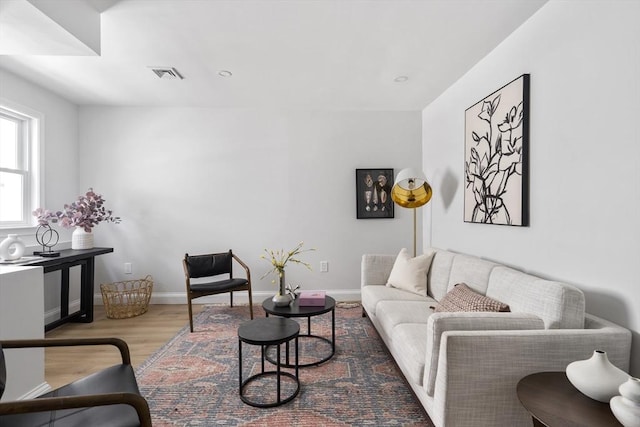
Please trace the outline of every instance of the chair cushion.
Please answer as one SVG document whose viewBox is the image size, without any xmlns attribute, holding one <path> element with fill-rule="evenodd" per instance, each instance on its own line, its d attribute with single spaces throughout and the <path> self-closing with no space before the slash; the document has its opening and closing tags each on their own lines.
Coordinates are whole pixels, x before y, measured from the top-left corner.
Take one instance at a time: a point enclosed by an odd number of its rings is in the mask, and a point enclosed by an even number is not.
<svg viewBox="0 0 640 427">
<path fill-rule="evenodd" d="M 248 281 L 243 278 L 235 278 L 223 280 L 210 282 L 196 283 L 191 283 L 190 288 L 192 292 L 227 292 L 238 288 L 243 286 L 248 285 Z"/>
<path fill-rule="evenodd" d="M 40 412 L 24 414 L 0 416 L 0 425 L 16 427 L 30 427 L 56 425 L 55 427 L 91 427 L 108 426 L 131 427 L 140 425 L 136 411 L 131 406 L 120 404 L 87 408 L 81 408 L 49 412 Z M 110 367 L 43 395 L 39 397 L 54 397 L 109 393 L 129 393 L 140 394 L 132 367 L 123 364 Z"/>
<path fill-rule="evenodd" d="M 187 256 L 186 261 L 188 268 L 190 277 L 193 278 L 207 277 L 231 273 L 231 268 L 232 256 L 230 252 L 225 253 L 202 255 Z"/>
</svg>

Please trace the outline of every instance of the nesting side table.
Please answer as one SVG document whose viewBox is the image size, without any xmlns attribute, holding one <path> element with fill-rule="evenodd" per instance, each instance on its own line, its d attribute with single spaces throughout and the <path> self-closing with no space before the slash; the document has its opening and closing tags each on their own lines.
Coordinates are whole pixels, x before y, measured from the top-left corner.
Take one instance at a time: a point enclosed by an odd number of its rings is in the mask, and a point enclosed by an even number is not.
<svg viewBox="0 0 640 427">
<path fill-rule="evenodd" d="M 279 317 L 272 318 L 258 318 L 242 324 L 238 329 L 239 349 L 238 353 L 239 373 L 239 394 L 242 401 L 247 404 L 255 407 L 266 408 L 282 405 L 292 400 L 298 395 L 300 388 L 298 362 L 298 338 L 300 327 L 298 323 L 290 319 Z M 259 402 L 245 396 L 245 388 L 249 383 L 268 376 L 276 376 L 276 397 L 271 401 Z M 243 356 L 242 349 L 243 343 L 261 346 L 261 372 L 253 375 L 244 380 L 242 374 Z M 281 371 L 281 344 L 286 343 L 287 353 L 289 352 L 289 343 L 294 340 L 295 358 L 295 374 Z M 265 350 L 267 346 L 277 346 L 276 371 L 265 371 Z M 291 393 L 283 398 L 281 394 L 281 386 L 282 376 L 294 380 L 295 388 Z"/>
<path fill-rule="evenodd" d="M 296 361 L 295 365 L 290 364 L 288 360 L 283 366 L 288 367 L 298 366 L 302 368 L 312 366 L 317 366 L 329 360 L 335 355 L 336 347 L 335 320 L 335 310 L 336 302 L 331 296 L 326 296 L 324 306 L 299 306 L 299 298 L 286 307 L 276 307 L 271 298 L 264 299 L 262 306 L 268 319 L 270 315 L 288 318 L 294 318 L 307 317 L 307 333 L 300 335 L 300 338 L 306 338 L 320 340 L 327 343 L 331 346 L 329 354 L 321 355 L 314 361 L 307 363 L 300 364 Z M 311 332 L 311 318 L 320 315 L 331 312 L 331 320 L 332 330 L 331 339 L 313 334 Z M 271 358 L 267 358 L 270 362 L 275 363 Z"/>
</svg>

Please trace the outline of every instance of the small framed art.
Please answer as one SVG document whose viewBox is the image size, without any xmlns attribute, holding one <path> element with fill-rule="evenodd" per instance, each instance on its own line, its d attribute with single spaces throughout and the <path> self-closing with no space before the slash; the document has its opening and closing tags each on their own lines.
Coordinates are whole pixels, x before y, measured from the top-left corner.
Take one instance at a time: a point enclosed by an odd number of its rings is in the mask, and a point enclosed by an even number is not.
<svg viewBox="0 0 640 427">
<path fill-rule="evenodd" d="M 357 219 L 364 219 L 389 218 L 394 218 L 394 204 L 391 198 L 391 191 L 394 181 L 394 173 L 392 168 L 381 168 L 379 169 L 356 169 L 356 197 Z"/>
</svg>

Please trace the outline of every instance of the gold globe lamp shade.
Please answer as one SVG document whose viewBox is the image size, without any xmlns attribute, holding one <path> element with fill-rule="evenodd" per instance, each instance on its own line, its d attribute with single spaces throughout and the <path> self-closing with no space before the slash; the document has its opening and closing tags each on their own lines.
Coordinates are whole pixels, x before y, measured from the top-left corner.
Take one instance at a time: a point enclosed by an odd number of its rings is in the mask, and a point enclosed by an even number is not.
<svg viewBox="0 0 640 427">
<path fill-rule="evenodd" d="M 413 229 L 414 257 L 416 256 L 417 246 L 416 242 L 417 236 L 416 213 L 416 208 L 420 207 L 429 202 L 432 196 L 432 189 L 427 181 L 423 172 L 411 168 L 407 168 L 400 171 L 397 176 L 394 185 L 391 190 L 391 197 L 393 201 L 401 207 L 413 209 Z"/>
</svg>

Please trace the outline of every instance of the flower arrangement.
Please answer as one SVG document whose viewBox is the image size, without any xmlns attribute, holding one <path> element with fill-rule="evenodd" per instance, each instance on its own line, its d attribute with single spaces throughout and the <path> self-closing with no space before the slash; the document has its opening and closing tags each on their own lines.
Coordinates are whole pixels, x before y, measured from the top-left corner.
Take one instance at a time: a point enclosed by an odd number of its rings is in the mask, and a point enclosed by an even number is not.
<svg viewBox="0 0 640 427">
<path fill-rule="evenodd" d="M 63 210 L 55 212 L 41 208 L 34 210 L 32 214 L 38 219 L 39 225 L 49 225 L 49 222 L 54 223 L 58 223 L 65 228 L 81 227 L 87 232 L 91 232 L 91 229 L 102 222 L 120 223 L 121 218 L 113 215 L 112 211 L 105 208 L 104 204 L 105 200 L 101 195 L 94 192 L 90 187 L 86 193 L 78 197 L 78 199 L 70 204 L 65 204 Z"/>
<path fill-rule="evenodd" d="M 303 243 L 302 241 L 292 250 L 287 252 L 281 249 L 279 250 L 270 250 L 264 249 L 265 253 L 260 256 L 261 259 L 265 259 L 271 263 L 272 268 L 265 273 L 261 278 L 261 279 L 274 272 L 280 278 L 284 276 L 284 269 L 288 262 L 300 264 L 312 271 L 312 268 L 310 264 L 297 258 L 298 255 L 304 252 L 314 251 L 314 248 L 302 250 Z M 275 279 L 271 281 L 275 284 Z"/>
</svg>

